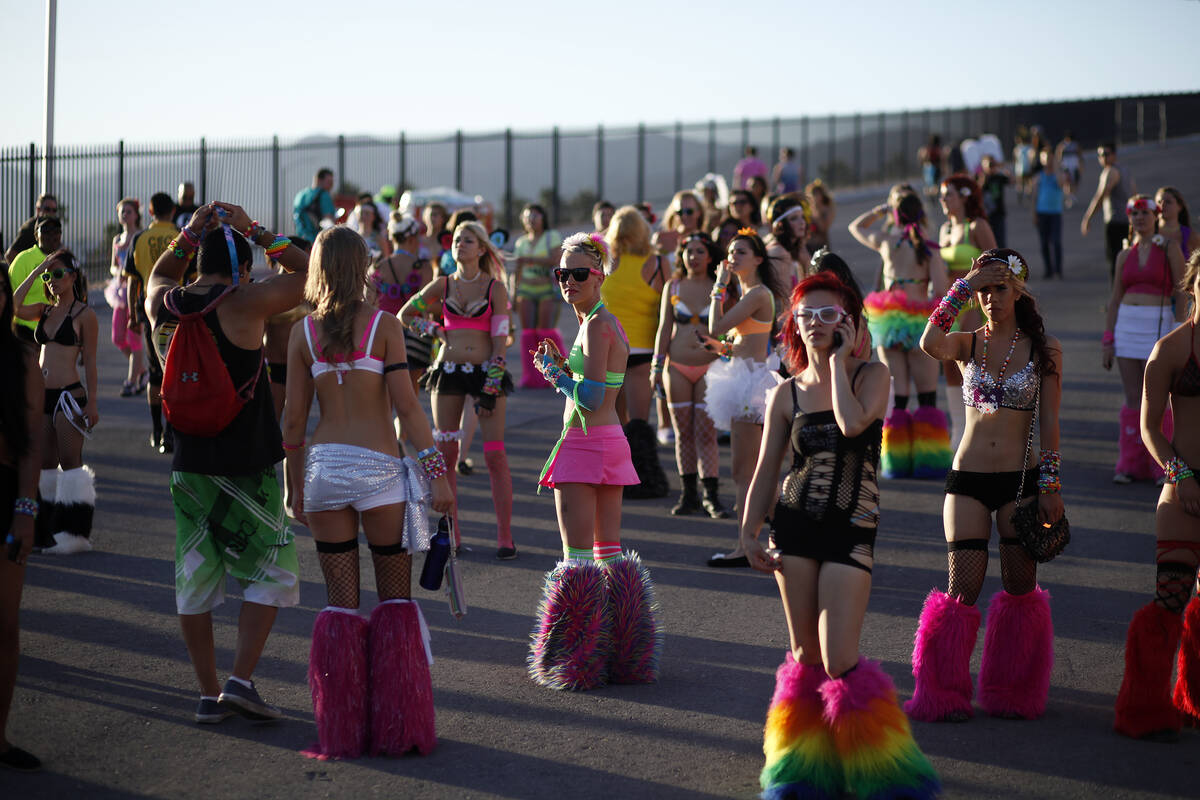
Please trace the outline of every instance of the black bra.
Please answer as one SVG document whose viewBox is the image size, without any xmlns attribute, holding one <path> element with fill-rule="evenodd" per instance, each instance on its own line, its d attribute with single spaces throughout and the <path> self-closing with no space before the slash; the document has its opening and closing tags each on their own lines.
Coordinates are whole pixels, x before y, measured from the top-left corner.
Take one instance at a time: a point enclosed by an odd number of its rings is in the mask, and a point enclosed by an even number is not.
<svg viewBox="0 0 1200 800">
<path fill-rule="evenodd" d="M 76 347 L 82 345 L 73 324 L 77 315 L 73 316 L 70 313 L 75 303 L 74 300 L 68 310 L 68 316 L 62 321 L 53 337 L 48 336 L 45 326 L 45 322 L 49 312 L 43 314 L 34 331 L 34 338 L 36 343 L 42 345 L 53 343 L 67 347 Z"/>
</svg>

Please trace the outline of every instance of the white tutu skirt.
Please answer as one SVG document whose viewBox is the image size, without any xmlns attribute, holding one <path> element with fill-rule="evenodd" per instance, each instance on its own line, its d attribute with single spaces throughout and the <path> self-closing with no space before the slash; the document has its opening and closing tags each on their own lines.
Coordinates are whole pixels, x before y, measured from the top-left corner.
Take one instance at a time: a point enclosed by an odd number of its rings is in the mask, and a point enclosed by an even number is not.
<svg viewBox="0 0 1200 800">
<path fill-rule="evenodd" d="M 1115 356 L 1119 357 L 1147 361 L 1157 341 L 1172 331 L 1177 326 L 1169 299 L 1160 306 L 1137 306 L 1125 304 L 1120 304 L 1114 331 Z"/>
<path fill-rule="evenodd" d="M 740 421 L 763 424 L 768 392 L 783 381 L 778 372 L 780 362 L 777 354 L 771 354 L 765 362 L 757 362 L 750 359 L 736 358 L 714 361 L 706 375 L 706 391 L 704 400 L 708 414 L 718 428 L 728 430 L 731 422 Z"/>
</svg>

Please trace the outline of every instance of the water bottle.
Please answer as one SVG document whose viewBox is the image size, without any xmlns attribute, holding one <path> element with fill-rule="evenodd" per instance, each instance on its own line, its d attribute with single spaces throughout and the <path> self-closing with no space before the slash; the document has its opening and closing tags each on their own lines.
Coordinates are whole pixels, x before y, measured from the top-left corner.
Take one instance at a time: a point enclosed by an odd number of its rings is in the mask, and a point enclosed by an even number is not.
<svg viewBox="0 0 1200 800">
<path fill-rule="evenodd" d="M 443 515 L 439 521 L 437 531 L 431 539 L 419 582 L 421 587 L 430 591 L 437 591 L 441 586 L 446 564 L 450 556 L 451 540 L 451 524 L 449 516 Z"/>
</svg>

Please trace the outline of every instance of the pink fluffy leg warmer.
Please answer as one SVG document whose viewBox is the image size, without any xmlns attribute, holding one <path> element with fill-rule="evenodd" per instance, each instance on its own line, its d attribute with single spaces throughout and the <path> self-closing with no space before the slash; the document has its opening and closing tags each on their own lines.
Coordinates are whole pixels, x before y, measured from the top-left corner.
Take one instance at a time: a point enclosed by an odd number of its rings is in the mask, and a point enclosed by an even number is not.
<svg viewBox="0 0 1200 800">
<path fill-rule="evenodd" d="M 511 524 L 513 501 L 513 493 L 512 480 L 504 442 L 500 441 L 484 442 L 483 448 L 485 460 L 488 469 L 492 496 L 497 518 L 497 541 L 499 547 L 513 547 Z"/>
<path fill-rule="evenodd" d="M 318 734 L 318 746 L 304 753 L 308 756 L 321 759 L 336 758 L 358 758 L 366 752 L 368 737 L 368 621 L 352 609 L 337 609 L 330 607 L 320 612 L 314 622 L 308 676 Z"/>
<path fill-rule="evenodd" d="M 1142 478 L 1145 468 L 1145 448 L 1140 436 L 1140 422 L 1138 409 L 1123 405 L 1120 410 L 1119 419 L 1120 428 L 1118 441 L 1119 451 L 1115 469 L 1115 473 L 1123 473 L 1135 478 Z"/>
<path fill-rule="evenodd" d="M 610 677 L 613 683 L 652 683 L 657 681 L 663 636 L 657 620 L 658 606 L 650 576 L 637 553 L 630 551 L 621 557 L 605 563 L 604 567 L 612 616 L 611 638 L 612 642 L 612 659 L 610 663 Z"/>
<path fill-rule="evenodd" d="M 1050 594 L 1039 587 L 1024 595 L 1014 595 L 1002 590 L 993 596 L 989 609 L 979 681 L 979 704 L 991 714 L 1002 717 L 1036 719 L 1044 713 L 1048 695 L 1053 657 L 1053 630 L 1049 602 Z"/>
<path fill-rule="evenodd" d="M 608 594 L 603 567 L 593 562 L 561 562 L 546 575 L 543 595 L 527 661 L 530 677 L 540 685 L 555 689 L 580 690 L 595 688 L 607 683 L 611 651 L 611 616 L 608 606 Z"/>
<path fill-rule="evenodd" d="M 410 600 L 388 600 L 375 607 L 370 620 L 371 712 L 370 722 L 372 755 L 402 756 L 415 748 L 421 755 L 428 755 L 436 746 L 435 717 L 430 670 L 431 659 L 428 648 L 428 633 L 417 604 Z"/>
<path fill-rule="evenodd" d="M 1172 664 L 1181 634 L 1181 617 L 1151 601 L 1136 612 L 1129 626 L 1125 649 L 1125 671 L 1115 707 L 1114 730 L 1129 737 L 1136 738 L 1163 731 L 1178 731 L 1181 726 L 1181 717 L 1171 698 L 1171 682 Z"/>
<path fill-rule="evenodd" d="M 1173 698 L 1175 707 L 1187 716 L 1191 725 L 1200 727 L 1200 596 L 1192 596 L 1183 616 L 1181 643 L 1178 658 L 1178 678 L 1175 686 Z"/>
<path fill-rule="evenodd" d="M 935 589 L 926 598 L 917 630 L 912 660 L 912 672 L 916 682 L 914 695 L 903 707 L 912 718 L 924 721 L 941 721 L 960 714 L 972 715 L 973 686 L 970 674 L 970 658 L 976 644 L 981 615 L 977 607 L 965 605 L 956 598 Z"/>
<path fill-rule="evenodd" d="M 533 364 L 533 357 L 529 351 L 536 351 L 540 337 L 540 330 L 523 328 L 520 335 L 520 351 L 522 355 L 522 369 L 519 387 L 532 389 L 543 388 L 548 388 L 549 384 L 545 381 Z"/>
</svg>

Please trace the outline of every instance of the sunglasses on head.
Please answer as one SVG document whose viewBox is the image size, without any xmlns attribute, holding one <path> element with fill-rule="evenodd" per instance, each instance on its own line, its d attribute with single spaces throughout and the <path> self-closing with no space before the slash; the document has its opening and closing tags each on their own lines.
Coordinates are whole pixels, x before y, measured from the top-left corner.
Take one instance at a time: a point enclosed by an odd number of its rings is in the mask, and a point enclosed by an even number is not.
<svg viewBox="0 0 1200 800">
<path fill-rule="evenodd" d="M 587 267 L 567 268 L 558 267 L 553 270 L 554 276 L 559 283 L 564 285 L 568 282 L 568 278 L 572 278 L 578 283 L 582 283 L 588 280 L 591 274 L 602 275 L 603 273 L 596 269 Z"/>
<path fill-rule="evenodd" d="M 42 273 L 42 279 L 44 282 L 48 282 L 53 279 L 56 280 L 61 279 L 65 276 L 76 271 L 70 268 L 55 268 Z"/>
<path fill-rule="evenodd" d="M 811 323 L 816 320 L 826 324 L 837 324 L 845 315 L 845 311 L 841 306 L 831 305 L 829 306 L 815 307 L 799 306 L 794 313 L 795 319 L 800 323 Z"/>
</svg>

